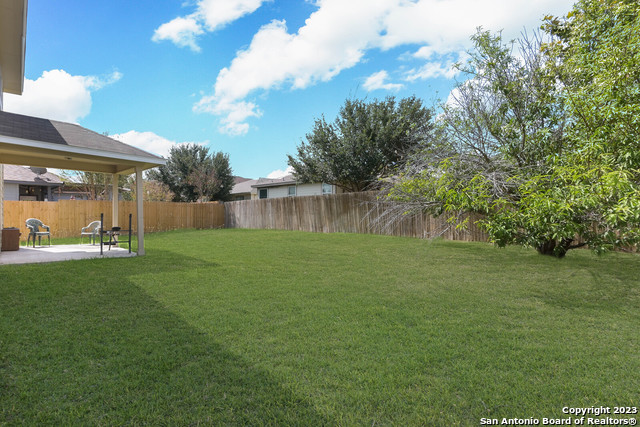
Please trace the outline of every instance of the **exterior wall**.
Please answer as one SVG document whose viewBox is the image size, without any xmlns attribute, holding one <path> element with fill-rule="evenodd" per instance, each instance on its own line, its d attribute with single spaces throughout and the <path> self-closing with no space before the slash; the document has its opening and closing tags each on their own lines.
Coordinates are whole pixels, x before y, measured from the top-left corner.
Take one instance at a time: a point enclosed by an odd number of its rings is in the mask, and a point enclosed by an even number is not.
<svg viewBox="0 0 640 427">
<path fill-rule="evenodd" d="M 286 186 L 268 187 L 268 198 L 273 198 L 288 197 L 288 189 L 289 185 Z"/>
<path fill-rule="evenodd" d="M 258 198 L 258 194 L 257 189 L 253 188 L 251 192 L 241 193 L 235 193 L 231 195 L 232 202 L 233 201 L 250 200 L 254 200 Z"/>
<path fill-rule="evenodd" d="M 4 200 L 11 201 L 20 201 L 20 185 L 22 185 L 18 183 L 8 182 L 4 184 Z M 45 187 L 43 190 L 45 199 L 49 199 L 46 201 L 56 201 L 61 199 L 55 190 L 56 189 L 50 189 Z M 26 185 L 33 185 L 31 184 L 23 184 Z"/>
<path fill-rule="evenodd" d="M 18 201 L 19 199 L 19 184 L 11 183 L 8 183 L 4 184 L 4 200 L 11 201 Z"/>
<path fill-rule="evenodd" d="M 297 184 L 299 185 L 291 184 L 278 186 L 266 187 L 261 187 L 268 189 L 268 198 L 274 198 L 289 197 L 288 188 L 293 185 L 297 186 L 296 187 L 296 196 L 302 196 L 323 195 L 322 190 L 322 183 L 314 183 L 310 184 Z M 332 194 L 336 194 L 338 192 L 335 186 L 332 186 Z M 259 187 L 256 190 L 256 199 L 258 193 Z"/>
<path fill-rule="evenodd" d="M 312 184 L 301 184 L 297 186 L 296 196 L 322 195 L 322 184 L 318 183 L 314 183 Z"/>
<path fill-rule="evenodd" d="M 250 200 L 252 197 L 251 193 L 236 193 L 236 194 L 231 195 L 232 201 L 239 201 L 246 200 Z"/>
</svg>

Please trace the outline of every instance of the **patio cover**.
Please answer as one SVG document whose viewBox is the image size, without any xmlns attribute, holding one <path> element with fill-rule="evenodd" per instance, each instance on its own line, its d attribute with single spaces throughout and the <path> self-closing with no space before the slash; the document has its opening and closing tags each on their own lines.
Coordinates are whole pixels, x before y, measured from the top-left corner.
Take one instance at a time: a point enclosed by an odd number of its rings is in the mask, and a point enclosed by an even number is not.
<svg viewBox="0 0 640 427">
<path fill-rule="evenodd" d="M 144 254 L 144 234 L 142 191 L 142 171 L 164 164 L 165 159 L 74 124 L 0 111 L 0 164 L 10 164 L 36 166 L 118 174 L 127 174 L 136 173 L 137 211 L 137 229 L 140 255 Z M 117 179 L 113 193 L 115 222 L 117 220 Z M 0 214 L 2 207 L 2 195 L 0 191 Z"/>
<path fill-rule="evenodd" d="M 129 174 L 135 172 L 137 166 L 144 170 L 164 164 L 164 160 L 160 157 L 74 124 L 0 111 L 0 163 L 47 167 L 109 173 Z"/>
<path fill-rule="evenodd" d="M 21 95 L 23 90 L 24 80 L 26 38 L 27 20 L 27 0 L 0 0 L 0 68 L 1 72 L 0 79 L 0 109 L 1 111 L 2 92 L 6 92 L 14 94 Z"/>
</svg>

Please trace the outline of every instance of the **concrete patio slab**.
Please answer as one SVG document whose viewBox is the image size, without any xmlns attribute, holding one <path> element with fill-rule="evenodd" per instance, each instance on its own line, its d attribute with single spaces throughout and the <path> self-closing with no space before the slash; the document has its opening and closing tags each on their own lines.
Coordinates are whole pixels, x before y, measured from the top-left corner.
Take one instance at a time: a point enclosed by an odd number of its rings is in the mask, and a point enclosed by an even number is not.
<svg viewBox="0 0 640 427">
<path fill-rule="evenodd" d="M 18 251 L 6 251 L 0 252 L 0 265 L 39 263 L 44 263 L 71 260 L 98 258 L 128 257 L 137 256 L 135 252 L 128 253 L 128 248 L 112 247 L 110 251 L 106 245 L 103 249 L 103 256 L 100 255 L 100 245 L 55 245 L 53 246 L 36 246 L 36 248 L 21 246 Z"/>
</svg>

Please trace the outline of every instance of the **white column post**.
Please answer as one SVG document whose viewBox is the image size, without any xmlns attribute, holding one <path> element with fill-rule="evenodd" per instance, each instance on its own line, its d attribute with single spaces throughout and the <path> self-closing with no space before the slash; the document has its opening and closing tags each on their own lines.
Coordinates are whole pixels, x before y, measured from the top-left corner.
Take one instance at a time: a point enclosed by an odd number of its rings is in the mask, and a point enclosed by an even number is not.
<svg viewBox="0 0 640 427">
<path fill-rule="evenodd" d="M 112 227 L 116 227 L 119 226 L 119 210 L 118 201 L 119 197 L 118 188 L 118 174 L 112 174 Z"/>
<path fill-rule="evenodd" d="M 3 202 L 4 194 L 4 190 L 3 165 L 4 164 L 0 163 L 0 247 L 1 249 L 2 241 L 2 235 L 1 231 L 4 226 L 3 220 L 4 210 Z"/>
<path fill-rule="evenodd" d="M 138 250 L 137 253 L 139 255 L 145 255 L 144 242 L 144 209 L 143 200 L 144 196 L 143 191 L 143 182 L 142 169 L 140 166 L 136 166 L 136 205 L 137 227 Z"/>
</svg>

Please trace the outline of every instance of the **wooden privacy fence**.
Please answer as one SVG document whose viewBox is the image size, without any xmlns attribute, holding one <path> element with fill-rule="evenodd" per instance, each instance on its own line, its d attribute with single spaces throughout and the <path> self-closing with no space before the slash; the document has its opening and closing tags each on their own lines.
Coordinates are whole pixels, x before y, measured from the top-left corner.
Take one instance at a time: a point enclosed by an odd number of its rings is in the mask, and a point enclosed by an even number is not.
<svg viewBox="0 0 640 427">
<path fill-rule="evenodd" d="M 29 218 L 38 218 L 51 227 L 52 237 L 79 237 L 81 228 L 96 220 L 100 220 L 100 214 L 104 213 L 105 227 L 110 227 L 112 223 L 112 206 L 111 201 L 89 201 L 69 200 L 52 202 L 10 201 L 4 200 L 4 227 L 16 227 L 22 229 L 22 239 L 26 240 L 25 220 Z M 182 203 L 160 202 L 144 202 L 144 214 L 145 232 L 154 232 L 185 228 L 217 228 L 224 227 L 224 205 L 220 203 Z M 128 202 L 120 201 L 119 206 L 119 223 L 121 227 L 128 224 L 128 214 L 133 214 L 133 225 L 137 222 L 136 207 L 136 202 Z"/>
<path fill-rule="evenodd" d="M 232 228 L 274 229 L 320 232 L 342 232 L 372 234 L 381 234 L 422 238 L 439 236 L 451 240 L 474 241 L 487 241 L 487 235 L 473 223 L 478 217 L 471 215 L 467 230 L 457 230 L 443 218 L 435 218 L 426 214 L 404 217 L 388 226 L 377 220 L 385 208 L 375 206 L 375 193 L 347 193 L 334 195 L 291 197 L 221 203 L 192 203 L 144 202 L 145 232 L 154 232 L 188 228 L 202 229 L 227 227 Z M 81 228 L 100 218 L 100 214 L 104 213 L 105 227 L 112 227 L 112 207 L 110 201 L 68 201 L 46 202 L 4 201 L 4 226 L 21 228 L 23 241 L 26 239 L 25 219 L 38 218 L 51 227 L 53 237 L 79 237 Z M 133 225 L 137 222 L 135 202 L 120 202 L 119 203 L 119 225 L 126 226 L 129 213 L 133 214 Z"/>
<path fill-rule="evenodd" d="M 391 235 L 423 238 L 441 236 L 446 239 L 468 241 L 487 241 L 488 236 L 473 223 L 480 217 L 470 215 L 467 230 L 457 230 L 442 217 L 435 218 L 425 214 L 405 217 L 388 226 L 377 220 L 383 213 L 383 207 L 377 207 L 374 203 L 376 199 L 375 193 L 346 193 L 330 195 L 276 198 L 225 203 L 225 227 L 232 228 L 274 229 L 320 232 L 341 232 Z"/>
</svg>

